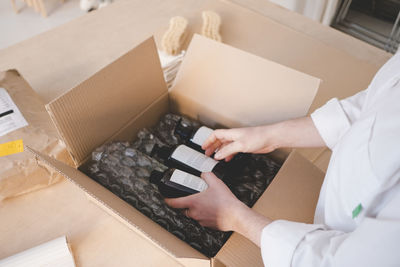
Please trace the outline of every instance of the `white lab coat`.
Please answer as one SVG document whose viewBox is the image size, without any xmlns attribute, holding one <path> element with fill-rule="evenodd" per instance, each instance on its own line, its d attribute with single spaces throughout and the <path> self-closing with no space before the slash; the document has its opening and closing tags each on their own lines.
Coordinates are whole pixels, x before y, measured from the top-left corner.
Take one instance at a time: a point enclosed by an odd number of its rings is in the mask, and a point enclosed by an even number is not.
<svg viewBox="0 0 400 267">
<path fill-rule="evenodd" d="M 313 121 L 325 143 L 332 151 L 331 159 L 321 191 L 315 213 L 314 224 L 306 224 L 282 220 L 274 221 L 263 229 L 261 239 L 261 250 L 264 263 L 266 267 L 308 266 L 363 266 L 400 266 L 400 53 L 397 53 L 380 69 L 367 89 L 345 100 L 332 99 L 311 115 Z"/>
</svg>

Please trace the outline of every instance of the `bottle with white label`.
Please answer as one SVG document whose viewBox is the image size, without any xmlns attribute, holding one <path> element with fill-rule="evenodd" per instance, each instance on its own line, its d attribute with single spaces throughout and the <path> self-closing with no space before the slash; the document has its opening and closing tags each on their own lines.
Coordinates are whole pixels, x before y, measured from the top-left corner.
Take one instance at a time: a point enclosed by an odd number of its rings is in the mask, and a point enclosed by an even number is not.
<svg viewBox="0 0 400 267">
<path fill-rule="evenodd" d="M 225 178 L 229 178 L 230 174 L 230 169 L 227 163 L 222 161 L 218 161 L 185 145 L 179 145 L 175 147 L 159 146 L 155 145 L 152 151 L 151 156 L 159 160 L 163 163 L 170 168 L 176 168 L 192 174 L 196 176 L 200 176 L 202 172 L 213 172 L 217 177 L 221 179 L 226 183 Z"/>
<path fill-rule="evenodd" d="M 181 140 L 183 140 L 186 145 L 202 153 L 206 152 L 202 148 L 202 146 L 214 130 L 205 126 L 200 126 L 202 127 L 195 128 L 186 123 L 181 119 L 176 126 L 174 131 L 175 135 L 178 135 Z M 233 159 L 230 165 L 235 166 L 238 171 L 241 166 L 245 165 L 248 160 L 249 160 L 249 156 L 243 153 L 237 153 Z M 214 152 L 211 156 L 212 157 L 214 156 Z"/>
<path fill-rule="evenodd" d="M 204 152 L 201 147 L 203 144 L 211 134 L 213 131 L 213 129 L 203 126 L 197 128 L 193 127 L 185 122 L 185 121 L 181 119 L 177 124 L 174 131 L 175 135 L 179 136 L 179 138 L 185 142 L 185 144 L 200 152 Z"/>
<path fill-rule="evenodd" d="M 164 172 L 152 171 L 150 178 L 150 182 L 157 185 L 160 193 L 165 197 L 169 198 L 173 198 L 182 197 L 201 192 L 207 189 L 208 187 L 207 183 L 201 178 L 183 171 L 176 169 L 170 169 Z"/>
</svg>

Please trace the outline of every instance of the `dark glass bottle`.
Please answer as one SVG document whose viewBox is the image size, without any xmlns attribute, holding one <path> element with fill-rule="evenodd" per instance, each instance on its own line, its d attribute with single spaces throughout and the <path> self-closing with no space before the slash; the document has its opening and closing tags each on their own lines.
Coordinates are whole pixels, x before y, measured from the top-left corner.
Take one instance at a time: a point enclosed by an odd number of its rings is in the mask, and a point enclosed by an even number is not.
<svg viewBox="0 0 400 267">
<path fill-rule="evenodd" d="M 207 189 L 208 187 L 207 183 L 201 178 L 180 170 L 176 169 L 170 169 L 164 172 L 153 171 L 150 176 L 150 182 L 157 185 L 160 193 L 165 197 L 169 198 L 173 198 L 182 197 L 201 192 Z"/>
<path fill-rule="evenodd" d="M 183 120 L 181 118 L 175 127 L 174 134 L 178 136 L 180 139 L 184 141 L 186 145 L 200 152 L 204 153 L 204 151 L 201 147 L 203 144 L 211 134 L 214 130 L 205 126 L 198 127 L 194 127 L 190 125 Z"/>
<path fill-rule="evenodd" d="M 182 140 L 183 140 L 186 145 L 202 153 L 206 152 L 201 147 L 214 130 L 205 126 L 198 127 L 194 127 L 188 124 L 188 123 L 181 119 L 177 124 L 175 128 L 174 134 L 178 136 Z M 248 154 L 242 153 L 238 153 L 232 160 L 230 164 L 230 168 L 235 168 L 234 174 L 237 174 L 237 171 L 240 171 L 240 166 L 244 166 L 248 162 L 250 158 L 249 158 Z M 216 154 L 214 153 L 210 156 L 212 157 Z"/>
<path fill-rule="evenodd" d="M 155 145 L 152 151 L 151 156 L 156 158 L 170 168 L 174 168 L 182 170 L 196 176 L 200 176 L 202 172 L 213 172 L 217 177 L 221 179 L 228 184 L 228 181 L 225 181 L 225 179 L 229 179 L 229 174 L 231 174 L 228 164 L 222 161 L 217 161 L 212 158 L 205 155 L 185 145 L 180 145 L 173 147 L 161 146 Z"/>
</svg>

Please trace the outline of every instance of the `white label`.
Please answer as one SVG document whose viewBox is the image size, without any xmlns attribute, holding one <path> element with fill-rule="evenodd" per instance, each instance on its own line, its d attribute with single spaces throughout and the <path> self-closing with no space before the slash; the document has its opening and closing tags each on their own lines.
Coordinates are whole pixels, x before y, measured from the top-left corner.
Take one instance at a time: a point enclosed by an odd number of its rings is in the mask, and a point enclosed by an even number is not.
<svg viewBox="0 0 400 267">
<path fill-rule="evenodd" d="M 214 167 L 219 163 L 215 160 L 191 148 L 184 145 L 179 145 L 172 154 L 171 157 L 201 172 L 211 172 Z"/>
<path fill-rule="evenodd" d="M 6 135 L 8 133 L 28 125 L 27 121 L 25 119 L 7 92 L 4 88 L 0 88 L 0 136 Z"/>
<path fill-rule="evenodd" d="M 197 191 L 201 192 L 207 189 L 208 187 L 207 183 L 202 179 L 201 178 L 188 173 L 184 172 L 180 170 L 175 170 L 172 175 L 170 179 L 170 181 L 174 182 Z"/>
<path fill-rule="evenodd" d="M 213 131 L 213 130 L 207 127 L 203 126 L 199 128 L 194 135 L 191 141 L 196 144 L 202 146 L 203 144 L 211 134 Z"/>
</svg>

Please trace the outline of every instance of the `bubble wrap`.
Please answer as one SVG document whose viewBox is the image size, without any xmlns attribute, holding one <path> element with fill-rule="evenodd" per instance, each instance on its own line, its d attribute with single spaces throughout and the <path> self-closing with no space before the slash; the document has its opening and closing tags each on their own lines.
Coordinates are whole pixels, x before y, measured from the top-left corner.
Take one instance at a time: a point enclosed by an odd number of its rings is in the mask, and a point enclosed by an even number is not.
<svg viewBox="0 0 400 267">
<path fill-rule="evenodd" d="M 237 176 L 232 176 L 233 181 L 231 190 L 237 198 L 247 205 L 247 206 L 252 207 L 268 186 L 272 181 L 275 176 L 279 170 L 281 166 L 272 160 L 266 155 L 262 155 L 246 154 L 246 163 L 240 165 L 244 167 L 239 171 Z"/>
<path fill-rule="evenodd" d="M 232 165 L 236 165 L 243 166 L 243 168 L 233 172 L 230 178 L 230 188 L 237 198 L 250 207 L 254 205 L 256 201 L 262 194 L 270 183 L 280 168 L 280 165 L 270 159 L 267 155 L 261 154 L 247 154 L 242 156 L 240 160 L 232 159 L 236 162 L 229 163 Z M 155 144 L 162 146 L 172 146 L 183 143 L 185 140 L 180 140 L 179 136 L 174 134 L 175 127 L 181 118 L 182 118 L 184 124 L 194 127 L 200 127 L 198 123 L 176 114 L 166 114 L 153 129 L 142 129 L 138 134 L 133 146 L 144 153 L 150 155 L 151 151 Z M 158 161 L 162 162 L 164 160 L 155 156 Z"/>
<path fill-rule="evenodd" d="M 158 224 L 208 257 L 213 257 L 220 249 L 231 233 L 218 231 L 203 227 L 195 221 L 184 216 L 180 210 L 173 209 L 167 206 L 158 190 L 157 186 L 149 182 L 150 175 L 153 170 L 164 171 L 168 168 L 162 164 L 162 159 L 149 157 L 154 145 L 165 146 L 173 146 L 184 142 L 174 133 L 175 127 L 181 118 L 185 124 L 199 127 L 198 123 L 174 114 L 166 114 L 156 126 L 150 129 L 143 129 L 138 132 L 137 137 L 133 143 L 125 142 L 115 142 L 104 145 L 92 152 L 92 160 L 80 168 L 80 169 Z M 243 167 L 230 178 L 230 189 L 236 197 L 250 207 L 257 201 L 279 170 L 280 165 L 271 160 L 267 155 L 251 155 L 247 154 L 237 158 L 235 163 Z"/>
<path fill-rule="evenodd" d="M 91 177 L 155 222 L 208 257 L 213 257 L 220 249 L 230 234 L 229 232 L 222 232 L 203 227 L 195 221 L 186 217 L 180 210 L 173 209 L 168 206 L 159 192 L 157 186 L 149 182 L 150 173 L 154 170 L 161 171 L 165 171 L 167 168 L 156 160 L 146 155 L 135 148 L 127 142 L 114 142 L 97 148 L 92 154 L 92 161 L 80 168 Z"/>
<path fill-rule="evenodd" d="M 170 114 L 166 114 L 152 130 L 153 134 L 158 137 L 160 141 L 169 146 L 174 146 L 185 142 L 179 136 L 175 134 L 175 128 L 177 124 L 178 124 L 180 120 L 186 125 L 196 128 L 200 127 L 200 124 L 183 116 L 178 115 L 169 113 Z"/>
</svg>

